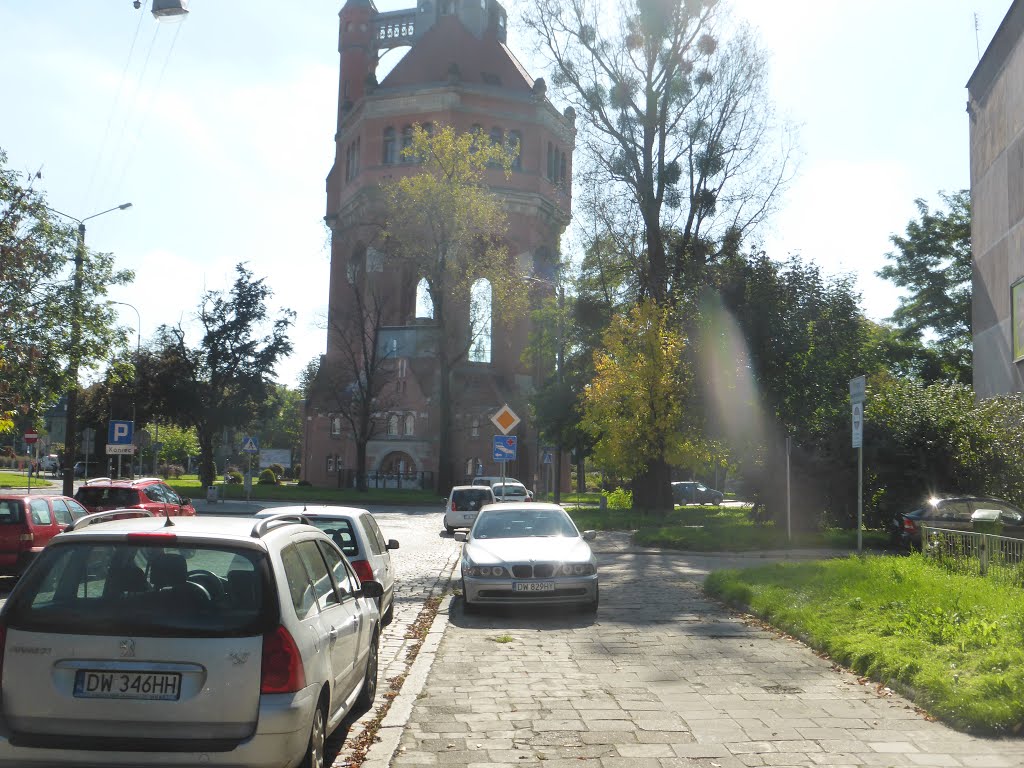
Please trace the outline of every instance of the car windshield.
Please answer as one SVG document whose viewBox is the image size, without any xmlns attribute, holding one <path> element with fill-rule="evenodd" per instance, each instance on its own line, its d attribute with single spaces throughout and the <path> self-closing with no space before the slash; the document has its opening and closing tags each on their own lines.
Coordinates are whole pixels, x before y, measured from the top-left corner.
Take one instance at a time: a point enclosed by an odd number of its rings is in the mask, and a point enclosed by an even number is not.
<svg viewBox="0 0 1024 768">
<path fill-rule="evenodd" d="M 9 627 L 31 631 L 108 635 L 218 637 L 250 636 L 264 632 L 277 614 L 273 589 L 268 589 L 269 573 L 264 554 L 253 549 L 224 546 L 185 547 L 140 545 L 128 541 L 104 542 L 82 540 L 46 547 L 5 608 Z"/>
<path fill-rule="evenodd" d="M 335 543 L 348 558 L 354 557 L 360 554 L 358 543 L 354 533 L 352 522 L 348 519 L 326 518 L 312 518 L 311 523 L 333 538 Z"/>
<path fill-rule="evenodd" d="M 492 539 L 538 537 L 578 537 L 579 533 L 572 521 L 562 510 L 541 510 L 533 511 L 515 510 L 501 511 L 495 510 L 482 513 L 472 530 L 471 537 L 477 539 Z"/>
<path fill-rule="evenodd" d="M 138 490 L 118 487 L 82 486 L 76 494 L 76 499 L 86 506 L 98 506 L 119 507 L 137 504 L 139 499 Z"/>
</svg>

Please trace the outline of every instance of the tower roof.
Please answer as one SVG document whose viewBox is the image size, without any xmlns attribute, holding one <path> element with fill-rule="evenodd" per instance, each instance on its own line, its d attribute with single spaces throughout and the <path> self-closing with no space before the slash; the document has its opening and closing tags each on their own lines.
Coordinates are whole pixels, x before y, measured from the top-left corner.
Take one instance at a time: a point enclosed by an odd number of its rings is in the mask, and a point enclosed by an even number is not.
<svg viewBox="0 0 1024 768">
<path fill-rule="evenodd" d="M 424 33 L 381 83 L 381 87 L 397 87 L 449 81 L 449 72 L 456 68 L 461 82 L 501 86 L 508 89 L 528 91 L 532 88 L 533 80 L 507 47 L 493 34 L 487 34 L 480 38 L 476 37 L 454 16 L 445 16 Z"/>
</svg>

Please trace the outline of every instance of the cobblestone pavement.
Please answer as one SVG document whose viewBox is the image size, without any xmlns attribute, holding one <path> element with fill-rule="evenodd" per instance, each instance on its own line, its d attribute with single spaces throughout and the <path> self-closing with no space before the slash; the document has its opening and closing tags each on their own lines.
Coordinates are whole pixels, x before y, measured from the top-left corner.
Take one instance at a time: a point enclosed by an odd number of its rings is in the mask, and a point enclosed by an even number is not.
<svg viewBox="0 0 1024 768">
<path fill-rule="evenodd" d="M 703 598 L 698 584 L 710 568 L 754 564 L 751 557 L 692 557 L 684 553 L 638 552 L 623 544 L 623 538 L 600 536 L 597 545 L 601 567 L 601 606 L 596 619 L 560 610 L 534 611 L 523 609 L 464 615 L 458 598 L 445 601 L 435 626 L 431 665 L 422 670 L 422 687 L 404 690 L 392 710 L 406 710 L 392 746 L 371 749 L 364 768 L 543 766 L 547 768 L 744 768 L 748 766 L 962 766 L 993 768 L 1024 765 L 1024 740 L 993 740 L 968 736 L 926 719 L 901 697 L 865 684 L 795 641 L 764 630 Z"/>
</svg>

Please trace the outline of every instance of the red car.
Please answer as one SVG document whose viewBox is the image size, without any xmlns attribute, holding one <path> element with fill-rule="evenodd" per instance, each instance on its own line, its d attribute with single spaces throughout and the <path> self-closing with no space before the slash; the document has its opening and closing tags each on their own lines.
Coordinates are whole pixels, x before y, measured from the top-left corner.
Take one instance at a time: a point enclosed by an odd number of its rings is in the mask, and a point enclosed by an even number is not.
<svg viewBox="0 0 1024 768">
<path fill-rule="evenodd" d="M 91 512 L 96 512 L 117 509 L 145 509 L 155 516 L 193 516 L 197 513 L 189 498 L 180 496 L 160 478 L 143 478 L 132 480 L 113 480 L 109 478 L 94 478 L 83 483 L 75 493 L 75 499 Z"/>
<path fill-rule="evenodd" d="M 0 575 L 11 575 L 20 576 L 28 565 L 50 540 L 74 520 L 87 514 L 87 510 L 75 500 L 61 495 L 27 494 L 8 494 L 0 494 Z"/>
</svg>

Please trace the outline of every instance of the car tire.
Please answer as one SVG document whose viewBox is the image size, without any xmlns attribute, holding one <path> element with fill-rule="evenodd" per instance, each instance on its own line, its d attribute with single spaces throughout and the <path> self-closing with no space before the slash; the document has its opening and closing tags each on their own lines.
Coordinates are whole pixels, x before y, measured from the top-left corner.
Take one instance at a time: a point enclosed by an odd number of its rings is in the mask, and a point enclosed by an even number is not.
<svg viewBox="0 0 1024 768">
<path fill-rule="evenodd" d="M 379 635 L 375 632 L 369 647 L 366 669 L 361 690 L 355 706 L 361 710 L 368 710 L 372 708 L 375 702 L 377 686 L 379 655 Z"/>
<path fill-rule="evenodd" d="M 381 621 L 381 626 L 389 626 L 393 622 L 394 616 L 394 600 L 393 597 L 386 611 L 382 614 Z"/>
<path fill-rule="evenodd" d="M 445 525 L 445 528 L 446 532 L 450 535 L 454 534 L 455 529 L 454 527 Z"/>
<path fill-rule="evenodd" d="M 323 697 L 314 711 L 307 751 L 301 763 L 301 768 L 325 768 L 326 720 L 326 702 Z"/>
<path fill-rule="evenodd" d="M 582 606 L 582 611 L 587 614 L 592 615 L 596 615 L 599 607 L 599 587 L 595 587 L 595 595 L 593 601 L 587 603 Z"/>
<path fill-rule="evenodd" d="M 479 608 L 476 604 L 469 602 L 467 595 L 468 595 L 464 579 L 462 582 L 462 591 L 463 613 L 466 614 L 472 614 L 477 613 Z"/>
</svg>

